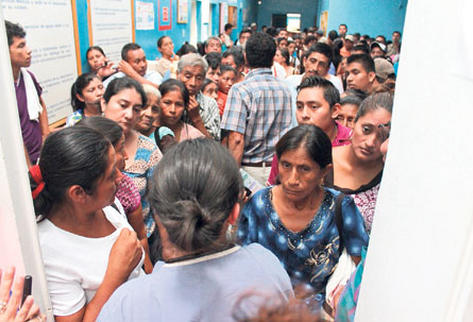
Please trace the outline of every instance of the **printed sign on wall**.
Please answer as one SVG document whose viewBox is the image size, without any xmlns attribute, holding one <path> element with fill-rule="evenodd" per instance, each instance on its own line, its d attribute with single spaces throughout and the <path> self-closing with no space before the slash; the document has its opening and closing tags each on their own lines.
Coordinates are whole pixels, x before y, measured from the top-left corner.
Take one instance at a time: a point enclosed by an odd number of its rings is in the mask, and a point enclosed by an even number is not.
<svg viewBox="0 0 473 322">
<path fill-rule="evenodd" d="M 170 30 L 172 27 L 172 5 L 171 0 L 158 0 L 158 12 L 159 30 Z"/>
</svg>

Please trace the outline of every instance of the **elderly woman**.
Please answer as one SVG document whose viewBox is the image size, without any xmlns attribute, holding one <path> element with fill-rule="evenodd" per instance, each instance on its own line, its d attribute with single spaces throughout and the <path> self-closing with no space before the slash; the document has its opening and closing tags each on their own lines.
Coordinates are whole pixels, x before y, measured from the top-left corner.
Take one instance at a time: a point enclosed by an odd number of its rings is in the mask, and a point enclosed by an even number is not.
<svg viewBox="0 0 473 322">
<path fill-rule="evenodd" d="M 189 96 L 189 102 L 186 108 L 183 120 L 187 123 L 191 124 L 207 137 L 212 137 L 218 141 L 220 138 L 220 117 L 217 102 L 213 99 L 202 94 L 202 89 L 208 67 L 208 63 L 204 58 L 197 54 L 188 54 L 181 57 L 178 64 L 178 68 L 177 79 L 183 83 L 187 89 Z"/>
<path fill-rule="evenodd" d="M 393 102 L 393 97 L 389 92 L 372 94 L 362 102 L 356 116 L 353 134 L 350 145 L 338 147 L 333 150 L 334 165 L 333 188 L 334 188 L 348 195 L 352 196 L 364 219 L 366 228 L 369 234 L 371 230 L 375 209 L 377 197 L 384 167 L 383 156 L 381 152 L 381 145 L 386 139 L 389 130 L 391 118 Z"/>
<path fill-rule="evenodd" d="M 228 151 L 216 142 L 208 139 L 197 139 L 183 142 L 171 148 L 164 156 L 154 176 L 150 195 L 150 199 L 158 225 L 163 247 L 163 261 L 156 264 L 153 273 L 132 283 L 128 283 L 115 292 L 101 312 L 98 321 L 233 321 L 232 312 L 235 305 L 247 292 L 256 290 L 287 300 L 293 294 L 289 278 L 275 256 L 259 244 L 253 244 L 241 247 L 234 244 L 226 233 L 236 223 L 239 213 L 243 186 L 237 164 Z"/>
<path fill-rule="evenodd" d="M 142 110 L 138 121 L 135 126 L 135 129 L 143 135 L 150 138 L 154 141 L 154 133 L 156 129 L 159 125 L 160 111 L 160 107 L 159 105 L 161 97 L 161 94 L 158 89 L 148 84 L 143 84 L 143 89 L 146 95 L 147 100 L 147 104 Z"/>
<path fill-rule="evenodd" d="M 301 125 L 291 130 L 282 137 L 276 146 L 280 179 L 281 183 L 261 190 L 250 199 L 243 210 L 238 227 L 238 237 L 244 245 L 257 242 L 273 252 L 279 259 L 290 276 L 294 287 L 300 284 L 310 287 L 312 295 L 311 302 L 316 309 L 324 299 L 326 285 L 339 259 L 343 246 L 356 264 L 359 259 L 362 247 L 368 245 L 368 236 L 365 231 L 363 220 L 351 197 L 341 195 L 336 191 L 322 186 L 323 179 L 332 168 L 332 156 L 330 139 L 321 129 L 313 125 Z"/>
</svg>

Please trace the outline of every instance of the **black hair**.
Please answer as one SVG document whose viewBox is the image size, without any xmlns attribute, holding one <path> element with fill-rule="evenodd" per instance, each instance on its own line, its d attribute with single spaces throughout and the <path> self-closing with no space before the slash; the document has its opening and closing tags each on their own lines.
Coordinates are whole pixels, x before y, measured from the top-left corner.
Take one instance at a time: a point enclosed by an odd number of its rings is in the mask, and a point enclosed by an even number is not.
<svg viewBox="0 0 473 322">
<path fill-rule="evenodd" d="M 157 41 L 157 47 L 159 48 L 161 47 L 163 42 L 165 38 L 170 38 L 169 36 L 165 35 L 163 36 L 161 36 Z"/>
<path fill-rule="evenodd" d="M 329 61 L 328 62 L 329 66 L 332 61 L 333 57 L 333 52 L 332 48 L 328 45 L 324 43 L 320 43 L 320 42 L 311 46 L 307 51 L 307 55 L 306 57 L 310 56 L 310 54 L 315 53 L 313 52 L 319 53 L 327 57 Z"/>
<path fill-rule="evenodd" d="M 356 32 L 358 33 L 354 33 L 353 36 L 359 39 L 361 37 L 360 33 Z"/>
<path fill-rule="evenodd" d="M 233 28 L 233 25 L 231 23 L 227 23 L 226 25 L 225 23 L 224 30 L 226 31 Z"/>
<path fill-rule="evenodd" d="M 239 35 L 239 39 L 243 33 L 248 33 L 252 34 L 253 32 L 251 28 L 247 27 L 248 28 L 244 28 L 240 31 Z"/>
<path fill-rule="evenodd" d="M 141 49 L 141 46 L 135 43 L 126 43 L 128 44 L 124 45 L 121 51 L 121 56 L 122 60 L 127 61 L 128 57 L 128 53 L 129 51 Z"/>
<path fill-rule="evenodd" d="M 356 45 L 352 47 L 352 51 L 361 51 L 365 54 L 369 54 L 370 52 L 369 47 L 363 44 L 359 44 L 357 45 Z"/>
<path fill-rule="evenodd" d="M 375 38 L 381 37 L 383 40 L 385 44 L 386 42 L 386 37 L 383 35 L 377 35 Z"/>
<path fill-rule="evenodd" d="M 278 142 L 275 149 L 278 160 L 281 160 L 282 155 L 287 151 L 293 150 L 304 147 L 311 159 L 322 169 L 332 163 L 332 145 L 330 140 L 326 133 L 318 127 L 314 125 L 300 125 L 287 132 Z"/>
<path fill-rule="evenodd" d="M 340 99 L 340 105 L 342 106 L 346 104 L 356 105 L 358 108 L 362 101 L 359 96 L 353 95 L 349 95 L 344 97 Z"/>
<path fill-rule="evenodd" d="M 277 45 L 279 46 L 282 41 L 286 41 L 288 44 L 288 39 L 284 38 L 285 37 L 280 37 L 276 39 Z"/>
<path fill-rule="evenodd" d="M 91 117 L 84 118 L 75 126 L 83 126 L 97 131 L 102 134 L 105 138 L 109 140 L 113 146 L 117 145 L 122 137 L 123 133 L 123 129 L 114 121 L 110 119 L 100 116 L 95 116 Z"/>
<path fill-rule="evenodd" d="M 304 45 L 306 45 L 306 47 L 309 43 L 313 42 L 316 42 L 317 40 L 318 39 L 314 36 L 308 35 L 310 36 L 307 36 L 304 40 Z"/>
<path fill-rule="evenodd" d="M 273 65 L 273 60 L 276 50 L 276 45 L 272 37 L 267 34 L 261 32 L 257 32 L 252 35 L 248 40 L 245 47 L 247 61 L 250 68 L 263 68 L 261 67 L 269 68 Z"/>
<path fill-rule="evenodd" d="M 8 42 L 8 46 L 11 46 L 13 43 L 13 38 L 16 37 L 21 38 L 25 38 L 26 34 L 25 30 L 18 24 L 15 24 L 7 20 L 5 20 L 5 24 L 7 35 Z"/>
<path fill-rule="evenodd" d="M 187 108 L 190 100 L 189 93 L 186 87 L 181 81 L 174 79 L 169 79 L 165 81 L 159 86 L 159 90 L 160 92 L 162 97 L 163 97 L 169 92 L 176 91 L 176 90 L 180 92 L 184 102 L 186 110 Z"/>
<path fill-rule="evenodd" d="M 216 69 L 218 69 L 219 68 L 221 64 L 222 54 L 217 52 L 212 52 L 204 56 L 209 66 L 209 68 Z"/>
<path fill-rule="evenodd" d="M 71 105 L 74 111 L 80 110 L 85 108 L 85 102 L 82 101 L 77 98 L 77 94 L 78 95 L 82 97 L 82 93 L 85 88 L 89 85 L 92 80 L 96 78 L 98 79 L 98 77 L 95 73 L 89 72 L 91 73 L 84 73 L 79 76 L 76 80 L 71 87 Z"/>
<path fill-rule="evenodd" d="M 203 83 L 201 91 L 203 92 L 208 85 L 213 84 L 217 85 L 213 80 L 206 78 Z"/>
<path fill-rule="evenodd" d="M 180 57 L 186 54 L 191 53 L 198 53 L 197 49 L 192 45 L 190 44 L 186 41 L 180 48 L 176 53 L 176 55 L 178 55 Z"/>
<path fill-rule="evenodd" d="M 348 29 L 347 25 L 343 23 L 344 24 L 340 24 L 339 27 L 344 26 L 348 31 Z"/>
<path fill-rule="evenodd" d="M 225 58 L 229 56 L 232 56 L 237 68 L 238 69 L 245 64 L 245 60 L 241 47 L 232 46 L 223 53 L 222 57 Z"/>
<path fill-rule="evenodd" d="M 96 131 L 86 127 L 74 126 L 54 132 L 47 137 L 41 151 L 39 162 L 39 166 L 45 185 L 43 189 L 33 201 L 36 216 L 40 216 L 47 217 L 54 205 L 63 202 L 67 189 L 74 185 L 78 185 L 82 187 L 87 194 L 94 194 L 98 180 L 103 177 L 107 167 L 109 149 L 111 145 L 109 141 L 103 135 Z M 37 184 L 30 175 L 30 184 L 32 192 L 37 186 Z"/>
<path fill-rule="evenodd" d="M 400 31 L 393 31 L 392 35 L 393 34 L 396 33 L 400 35 L 398 36 L 402 36 L 402 35 Z"/>
<path fill-rule="evenodd" d="M 226 72 L 230 71 L 234 73 L 236 77 L 239 73 L 238 72 L 236 69 L 229 65 L 222 65 L 220 68 L 220 74 L 222 75 Z"/>
<path fill-rule="evenodd" d="M 338 38 L 338 34 L 336 30 L 331 30 L 330 32 L 329 30 L 328 37 L 332 42 L 337 38 Z"/>
<path fill-rule="evenodd" d="M 291 64 L 290 63 L 290 57 L 288 49 L 282 48 L 277 49 L 280 51 L 282 58 L 283 56 L 286 64 L 287 65 Z"/>
<path fill-rule="evenodd" d="M 370 55 L 364 54 L 354 54 L 356 55 L 352 55 L 347 58 L 347 65 L 352 63 L 355 62 L 361 64 L 367 73 L 371 72 L 375 72 L 375 65 L 373 60 Z"/>
<path fill-rule="evenodd" d="M 328 80 L 322 77 L 318 76 L 311 76 L 303 79 L 297 89 L 299 93 L 303 88 L 311 88 L 318 87 L 323 89 L 324 98 L 328 103 L 331 109 L 332 109 L 334 105 L 340 102 L 340 96 L 339 92 L 332 83 Z"/>
<path fill-rule="evenodd" d="M 152 178 L 148 198 L 155 215 L 166 229 L 170 242 L 182 250 L 190 252 L 216 250 L 229 243 L 221 239 L 224 226 L 234 206 L 239 200 L 239 196 L 243 188 L 242 181 L 236 162 L 227 150 L 220 144 L 210 139 L 200 138 L 192 140 L 186 140 L 170 148 L 164 155 Z"/>
<path fill-rule="evenodd" d="M 368 96 L 367 93 L 359 89 L 355 89 L 349 88 L 343 93 L 347 96 L 354 96 L 358 97 L 361 101 L 365 99 Z"/>
<path fill-rule="evenodd" d="M 379 92 L 381 93 L 376 93 L 369 96 L 364 100 L 362 102 L 359 107 L 358 111 L 355 118 L 356 123 L 360 117 L 362 117 L 369 112 L 382 108 L 392 114 L 393 102 L 393 95 L 388 92 Z"/>
<path fill-rule="evenodd" d="M 103 50 L 100 46 L 92 46 L 88 48 L 86 52 L 86 60 L 87 58 L 89 53 L 93 50 L 99 51 L 103 56 L 106 56 Z"/>
<path fill-rule="evenodd" d="M 113 79 L 108 85 L 103 96 L 103 98 L 107 104 L 113 96 L 117 94 L 121 91 L 125 89 L 135 89 L 141 97 L 142 101 L 142 107 L 146 106 L 147 102 L 147 97 L 141 84 L 135 80 L 129 77 L 125 76 L 120 78 Z"/>
</svg>

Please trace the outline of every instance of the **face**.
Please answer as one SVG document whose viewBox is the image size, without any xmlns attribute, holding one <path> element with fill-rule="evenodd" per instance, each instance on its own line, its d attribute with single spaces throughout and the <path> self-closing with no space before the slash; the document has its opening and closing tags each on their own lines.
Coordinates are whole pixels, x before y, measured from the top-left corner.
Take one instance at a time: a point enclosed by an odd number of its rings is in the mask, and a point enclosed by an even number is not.
<svg viewBox="0 0 473 322">
<path fill-rule="evenodd" d="M 281 38 L 286 38 L 287 40 L 288 36 L 288 32 L 285 30 L 281 30 L 278 35 L 278 38 L 283 37 Z"/>
<path fill-rule="evenodd" d="M 147 68 L 147 63 L 145 54 L 142 48 L 134 50 L 130 50 L 127 55 L 127 61 L 131 66 L 140 76 L 144 76 L 146 74 Z"/>
<path fill-rule="evenodd" d="M 277 49 L 274 57 L 274 61 L 282 65 L 285 64 L 285 59 L 281 54 L 281 53 L 279 49 Z"/>
<path fill-rule="evenodd" d="M 360 63 L 356 62 L 351 62 L 353 63 L 348 64 L 346 68 L 345 74 L 347 81 L 347 87 L 351 89 L 358 89 L 368 93 L 370 89 L 375 77 L 375 72 L 370 72 L 368 73 Z"/>
<path fill-rule="evenodd" d="M 400 34 L 396 32 L 395 31 L 392 35 L 392 40 L 394 43 L 398 43 L 400 40 Z"/>
<path fill-rule="evenodd" d="M 385 55 L 385 54 L 379 47 L 375 46 L 371 51 L 371 56 L 373 59 L 377 57 L 384 57 Z"/>
<path fill-rule="evenodd" d="M 325 99 L 323 95 L 324 90 L 319 87 L 312 87 L 310 88 L 305 88 L 299 91 L 296 103 L 296 116 L 298 124 L 309 124 L 318 126 L 326 133 L 332 129 L 334 125 L 332 115 L 329 103 Z"/>
<path fill-rule="evenodd" d="M 239 41 L 240 45 L 244 46 L 246 43 L 246 41 L 250 38 L 251 34 L 252 33 L 247 32 L 240 34 Z"/>
<path fill-rule="evenodd" d="M 222 66 L 227 65 L 233 67 L 235 69 L 237 69 L 237 66 L 235 62 L 234 61 L 234 57 L 231 55 L 230 55 L 226 57 L 222 57 L 222 58 L 221 62 Z"/>
<path fill-rule="evenodd" d="M 102 97 L 102 109 L 106 118 L 108 118 L 118 123 L 122 128 L 125 134 L 125 135 L 135 127 L 139 119 L 142 108 L 142 100 L 140 94 L 133 88 L 125 88 L 110 98 L 107 104 Z"/>
<path fill-rule="evenodd" d="M 328 170 L 328 167 L 321 169 L 319 165 L 310 158 L 305 148 L 301 147 L 294 150 L 289 150 L 283 153 L 278 163 L 278 167 L 282 191 L 289 200 L 294 201 L 304 200 L 313 194 L 316 189 L 320 189 L 320 185 L 324 177 Z"/>
<path fill-rule="evenodd" d="M 203 90 L 203 94 L 216 100 L 217 100 L 218 96 L 217 91 L 218 91 L 218 87 L 217 84 L 213 83 L 209 83 Z"/>
<path fill-rule="evenodd" d="M 206 77 L 207 78 L 215 82 L 215 83 L 219 83 L 218 82 L 220 76 L 220 73 L 219 68 L 215 69 L 209 67 L 207 72 Z"/>
<path fill-rule="evenodd" d="M 234 72 L 232 71 L 226 71 L 220 76 L 218 86 L 220 91 L 226 94 L 227 94 L 230 89 L 234 83 L 235 81 L 236 76 Z"/>
<path fill-rule="evenodd" d="M 288 44 L 288 48 L 287 46 L 290 55 L 292 56 L 295 51 L 296 47 L 296 44 L 295 43 L 292 43 Z"/>
<path fill-rule="evenodd" d="M 100 51 L 96 50 L 90 50 L 87 56 L 87 60 L 89 65 L 91 69 L 91 71 L 95 72 L 100 68 L 106 65 L 107 60 L 106 58 Z"/>
<path fill-rule="evenodd" d="M 142 131 L 146 132 L 150 130 L 156 121 L 158 120 L 160 111 L 158 98 L 152 94 L 147 94 L 147 104 L 141 112 L 139 120 L 137 124 L 136 123 L 136 128 L 138 131 Z"/>
<path fill-rule="evenodd" d="M 13 43 L 9 46 L 9 50 L 11 62 L 12 66 L 19 68 L 24 67 L 29 67 L 31 63 L 31 52 L 30 48 L 26 44 L 26 38 L 13 37 Z"/>
<path fill-rule="evenodd" d="M 219 41 L 215 39 L 211 39 L 208 43 L 206 47 L 205 46 L 205 51 L 207 54 L 211 52 L 216 52 L 221 53 L 221 45 L 220 41 Z"/>
<path fill-rule="evenodd" d="M 349 51 L 353 48 L 353 42 L 349 40 L 346 39 L 344 43 L 345 44 L 345 48 Z"/>
<path fill-rule="evenodd" d="M 364 116 L 360 117 L 355 124 L 352 139 L 352 148 L 356 157 L 360 160 L 367 162 L 374 161 L 382 158 L 382 154 L 380 148 L 381 145 L 386 139 L 385 131 L 378 126 L 389 123 L 391 119 L 391 113 L 382 108 L 378 108 L 378 109 L 367 112 Z"/>
<path fill-rule="evenodd" d="M 356 114 L 358 110 L 358 106 L 353 104 L 343 104 L 338 107 L 336 121 L 337 121 L 344 126 L 353 129 L 354 125 L 354 120 L 356 116 Z"/>
<path fill-rule="evenodd" d="M 376 37 L 375 40 L 377 42 L 385 44 L 385 41 L 383 37 Z"/>
<path fill-rule="evenodd" d="M 99 209 L 103 208 L 109 205 L 114 201 L 115 195 L 119 181 L 121 178 L 121 174 L 117 168 L 116 155 L 114 148 L 110 146 L 107 159 L 108 159 L 106 169 L 104 174 L 97 182 L 95 191 L 92 196 L 94 200 L 94 205 L 96 202 L 96 208 Z"/>
<path fill-rule="evenodd" d="M 93 78 L 90 82 L 82 91 L 81 95 L 77 95 L 77 98 L 85 103 L 86 105 L 95 107 L 100 104 L 100 101 L 104 92 L 104 88 L 102 82 L 97 78 Z"/>
<path fill-rule="evenodd" d="M 286 48 L 288 47 L 288 43 L 287 40 L 282 40 L 279 44 L 279 48 Z"/>
<path fill-rule="evenodd" d="M 161 112 L 161 122 L 165 125 L 173 126 L 180 122 L 180 120 L 185 108 L 185 104 L 182 96 L 180 90 L 175 90 L 167 93 L 162 97 L 160 102 Z"/>
<path fill-rule="evenodd" d="M 117 169 L 121 171 L 125 168 L 125 163 L 127 159 L 128 161 L 128 156 L 124 148 L 125 138 L 124 134 L 122 136 L 118 143 L 114 146 L 116 154 L 115 153 L 116 161 L 116 165 Z"/>
<path fill-rule="evenodd" d="M 301 49 L 302 47 L 302 40 L 298 38 L 298 39 L 295 40 L 295 42 L 296 48 Z"/>
<path fill-rule="evenodd" d="M 162 42 L 161 47 L 158 48 L 158 49 L 162 55 L 168 57 L 172 57 L 174 53 L 174 46 L 172 41 L 170 37 L 165 37 Z"/>
<path fill-rule="evenodd" d="M 323 77 L 327 74 L 328 71 L 330 66 L 328 57 L 322 54 L 317 52 L 313 52 L 305 59 L 304 63 L 305 73 L 309 75 L 309 76 L 313 76 L 317 75 Z"/>
<path fill-rule="evenodd" d="M 347 29 L 344 25 L 340 25 L 339 28 L 339 35 L 345 35 L 347 33 Z"/>
<path fill-rule="evenodd" d="M 185 66 L 182 70 L 178 75 L 178 79 L 183 82 L 189 92 L 190 96 L 195 96 L 201 89 L 205 78 L 205 74 L 204 69 L 200 66 Z"/>
</svg>

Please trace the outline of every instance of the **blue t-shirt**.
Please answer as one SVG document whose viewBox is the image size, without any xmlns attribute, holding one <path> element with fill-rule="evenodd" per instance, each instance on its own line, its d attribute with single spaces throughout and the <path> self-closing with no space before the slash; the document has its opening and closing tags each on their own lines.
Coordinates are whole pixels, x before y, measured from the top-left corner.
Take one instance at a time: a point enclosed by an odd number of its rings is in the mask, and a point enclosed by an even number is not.
<svg viewBox="0 0 473 322">
<path fill-rule="evenodd" d="M 299 232 L 292 232 L 285 227 L 273 207 L 270 195 L 272 187 L 268 187 L 256 193 L 245 206 L 240 217 L 238 232 L 238 238 L 244 245 L 256 242 L 271 250 L 278 258 L 288 273 L 294 286 L 301 284 L 308 284 L 315 293 L 324 297 L 326 283 L 339 259 L 339 233 L 334 218 L 335 200 L 339 192 L 325 187 L 325 196 L 320 208 L 306 228 Z M 360 256 L 362 247 L 368 245 L 369 238 L 365 230 L 363 219 L 352 198 L 346 195 L 342 202 L 343 232 L 343 242 L 349 254 L 355 256 Z"/>
<path fill-rule="evenodd" d="M 238 246 L 216 253 L 172 263 L 158 262 L 155 266 L 152 274 L 137 278 L 126 283 L 117 289 L 102 309 L 97 321 L 138 321 L 142 322 L 151 321 L 234 321 L 232 315 L 246 316 L 254 314 L 259 306 L 275 296 L 280 301 L 287 302 L 293 293 L 289 277 L 273 254 L 257 243 L 242 247 Z"/>
</svg>

